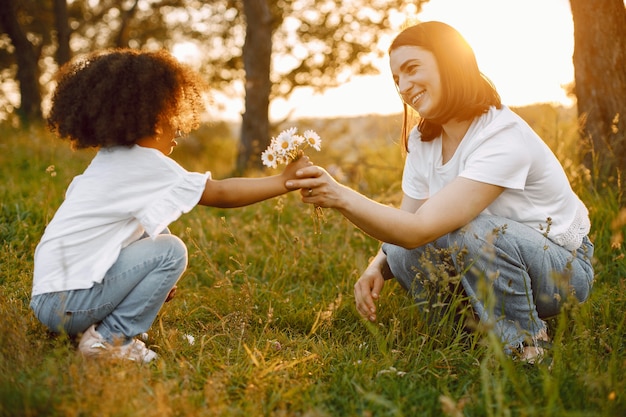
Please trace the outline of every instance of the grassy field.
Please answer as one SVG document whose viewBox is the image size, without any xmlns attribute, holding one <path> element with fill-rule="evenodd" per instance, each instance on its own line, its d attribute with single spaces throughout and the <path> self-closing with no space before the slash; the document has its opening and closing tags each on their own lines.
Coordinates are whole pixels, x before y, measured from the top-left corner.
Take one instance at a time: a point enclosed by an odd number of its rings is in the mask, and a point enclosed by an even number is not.
<svg viewBox="0 0 626 417">
<path fill-rule="evenodd" d="M 106 363 L 85 360 L 76 353 L 74 340 L 49 334 L 29 310 L 34 249 L 46 225 L 55 212 L 72 177 L 83 171 L 94 153 L 90 151 L 74 152 L 40 128 L 21 132 L 0 126 L 0 234 L 2 239 L 0 285 L 0 416 L 559 416 L 626 416 L 626 264 L 622 239 L 626 217 L 611 183 L 599 183 L 574 160 L 576 123 L 571 114 L 544 106 L 519 110 L 561 158 L 573 185 L 590 208 L 593 226 L 591 236 L 596 245 L 596 283 L 590 300 L 582 305 L 567 305 L 561 314 L 549 322 L 554 344 L 552 365 L 528 366 L 505 357 L 492 334 L 464 333 L 449 318 L 428 325 L 399 286 L 392 282 L 384 287 L 377 324 L 362 322 L 355 310 L 351 287 L 379 245 L 329 209 L 320 233 L 315 233 L 312 212 L 294 193 L 243 209 L 223 210 L 199 207 L 170 226 L 187 243 L 191 260 L 174 300 L 166 304 L 150 330 L 147 343 L 161 355 L 156 364 Z M 361 118 L 353 121 L 301 122 L 299 128 L 313 127 L 324 138 L 322 153 L 309 155 L 316 161 L 334 170 L 335 174 L 374 199 L 391 205 L 399 203 L 402 160 L 397 142 L 399 118 Z M 233 167 L 235 143 L 226 129 L 206 127 L 175 151 L 174 157 L 190 170 L 211 170 L 216 178 L 227 176 Z"/>
</svg>

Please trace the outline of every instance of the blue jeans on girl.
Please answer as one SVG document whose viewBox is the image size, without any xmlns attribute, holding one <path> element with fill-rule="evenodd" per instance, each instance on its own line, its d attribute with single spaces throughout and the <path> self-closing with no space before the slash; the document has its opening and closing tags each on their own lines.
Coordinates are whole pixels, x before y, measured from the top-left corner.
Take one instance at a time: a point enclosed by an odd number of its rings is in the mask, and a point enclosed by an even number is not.
<svg viewBox="0 0 626 417">
<path fill-rule="evenodd" d="M 183 242 L 166 230 L 154 239 L 145 236 L 124 248 L 115 263 L 107 272 L 102 282 L 88 289 L 74 290 L 42 294 L 33 297 L 30 305 L 38 319 L 53 332 L 64 332 L 73 337 L 83 332 L 93 324 L 98 323 L 98 332 L 110 343 L 125 343 L 149 329 L 170 292 L 186 268 L 187 262 L 187 249 Z"/>
</svg>

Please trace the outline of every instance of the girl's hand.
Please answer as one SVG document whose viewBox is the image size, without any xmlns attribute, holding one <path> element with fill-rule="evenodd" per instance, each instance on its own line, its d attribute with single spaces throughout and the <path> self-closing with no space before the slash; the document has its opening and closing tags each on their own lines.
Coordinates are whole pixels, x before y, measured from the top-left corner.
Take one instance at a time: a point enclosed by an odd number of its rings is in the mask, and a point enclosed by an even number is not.
<svg viewBox="0 0 626 417">
<path fill-rule="evenodd" d="M 285 168 L 281 175 L 284 177 L 285 181 L 297 178 L 296 174 L 298 170 L 313 165 L 309 158 L 301 151 L 298 158 L 289 163 Z M 286 187 L 292 190 L 296 187 Z"/>
</svg>

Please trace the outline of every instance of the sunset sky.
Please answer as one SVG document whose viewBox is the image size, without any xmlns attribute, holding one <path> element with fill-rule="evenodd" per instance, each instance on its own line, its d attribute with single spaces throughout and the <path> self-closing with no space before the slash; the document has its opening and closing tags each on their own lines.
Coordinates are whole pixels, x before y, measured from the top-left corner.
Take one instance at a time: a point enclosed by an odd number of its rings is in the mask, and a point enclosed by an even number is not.
<svg viewBox="0 0 626 417">
<path fill-rule="evenodd" d="M 574 77 L 572 61 L 573 47 L 573 24 L 568 0 L 431 0 L 416 17 L 420 20 L 439 20 L 454 26 L 468 41 L 475 51 L 480 68 L 495 84 L 505 104 L 517 106 L 541 102 L 553 102 L 571 105 L 571 100 L 567 98 L 562 86 L 572 82 Z M 361 77 L 340 88 L 327 91 L 324 95 L 312 95 L 310 91 L 303 90 L 296 94 L 289 103 L 273 103 L 271 111 L 273 117 L 281 118 L 290 108 L 297 107 L 292 117 L 322 116 L 327 117 L 376 113 L 386 114 L 401 112 L 401 105 L 394 88 L 385 59 L 381 65 L 381 75 L 376 77 Z"/>
</svg>

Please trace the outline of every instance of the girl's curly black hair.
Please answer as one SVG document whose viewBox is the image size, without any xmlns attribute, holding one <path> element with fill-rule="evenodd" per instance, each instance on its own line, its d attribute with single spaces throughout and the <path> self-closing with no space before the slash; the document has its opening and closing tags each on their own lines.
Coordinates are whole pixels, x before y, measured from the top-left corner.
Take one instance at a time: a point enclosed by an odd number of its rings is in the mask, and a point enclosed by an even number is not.
<svg viewBox="0 0 626 417">
<path fill-rule="evenodd" d="M 166 51 L 144 52 L 128 49 L 115 49 L 90 54 L 66 64 L 57 73 L 57 85 L 51 100 L 51 109 L 47 118 L 48 126 L 61 138 L 70 140 L 74 148 L 131 146 L 143 137 L 154 135 L 157 123 L 168 120 L 175 128 L 187 133 L 199 126 L 201 113 L 205 110 L 202 94 L 207 87 L 197 73 L 179 62 Z"/>
</svg>

